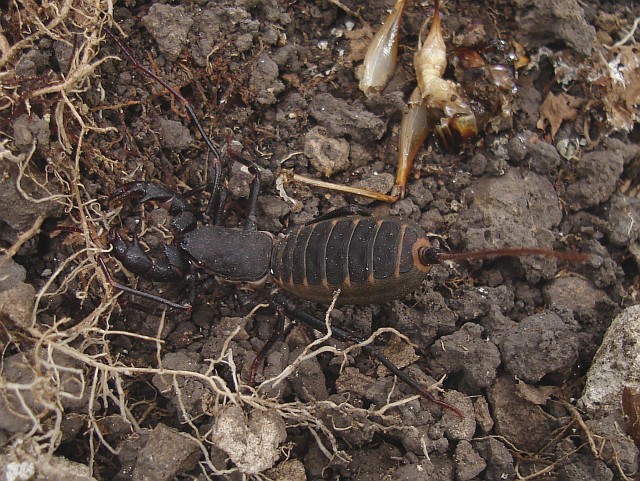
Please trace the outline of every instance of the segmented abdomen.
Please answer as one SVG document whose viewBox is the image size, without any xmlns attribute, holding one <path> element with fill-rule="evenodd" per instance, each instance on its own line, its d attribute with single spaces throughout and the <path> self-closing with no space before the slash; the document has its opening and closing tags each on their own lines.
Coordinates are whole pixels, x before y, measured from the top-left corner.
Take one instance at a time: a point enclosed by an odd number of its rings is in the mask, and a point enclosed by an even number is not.
<svg viewBox="0 0 640 481">
<path fill-rule="evenodd" d="M 394 218 L 375 219 L 370 217 L 354 216 L 322 221 L 297 228 L 291 233 L 276 242 L 271 263 L 271 273 L 276 282 L 286 290 L 301 298 L 322 303 L 330 303 L 336 289 L 341 288 L 341 293 L 338 302 L 342 304 L 381 303 L 402 296 L 419 286 L 429 269 L 418 262 L 417 257 L 418 248 L 429 244 L 422 229 L 417 224 Z"/>
</svg>

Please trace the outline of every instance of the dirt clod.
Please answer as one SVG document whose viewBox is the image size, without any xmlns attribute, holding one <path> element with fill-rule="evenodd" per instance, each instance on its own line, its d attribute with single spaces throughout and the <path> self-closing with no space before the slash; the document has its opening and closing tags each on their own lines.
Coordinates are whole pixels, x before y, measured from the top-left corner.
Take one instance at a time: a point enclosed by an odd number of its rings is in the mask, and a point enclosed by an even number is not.
<svg viewBox="0 0 640 481">
<path fill-rule="evenodd" d="M 486 467 L 486 461 L 476 452 L 468 441 L 461 441 L 456 448 L 454 455 L 454 460 L 456 464 L 456 476 L 459 481 L 468 481 L 470 480 L 482 472 Z"/>
<path fill-rule="evenodd" d="M 55 183 L 46 180 L 45 176 L 37 172 L 30 172 L 27 176 L 20 172 L 21 166 L 0 157 L 0 170 L 3 174 L 0 179 L 0 220 L 19 232 L 31 228 L 39 217 L 46 218 L 50 217 L 55 218 L 61 215 L 64 210 L 64 204 L 59 187 Z M 26 159 L 22 157 L 22 162 Z"/>
<path fill-rule="evenodd" d="M 267 476 L 268 476 L 275 481 L 307 481 L 307 478 L 303 463 L 298 460 L 288 460 L 280 463 L 274 468 L 266 472 Z"/>
<path fill-rule="evenodd" d="M 631 438 L 624 433 L 620 431 L 619 427 L 623 421 L 615 414 L 596 419 L 587 420 L 585 423 L 590 432 L 589 433 L 583 432 L 583 440 L 588 435 L 604 441 L 599 452 L 601 458 L 608 466 L 611 470 L 621 471 L 626 474 L 632 475 L 638 472 L 638 455 L 639 451 Z"/>
<path fill-rule="evenodd" d="M 192 136 L 190 134 L 188 129 L 178 122 L 166 119 L 159 119 L 159 127 L 160 135 L 162 136 L 163 146 L 168 149 L 173 149 L 182 150 L 187 148 L 192 144 L 193 140 Z"/>
<path fill-rule="evenodd" d="M 321 173 L 328 178 L 335 172 L 343 171 L 349 168 L 349 144 L 346 140 L 327 137 L 324 133 L 324 129 L 317 127 L 308 132 L 305 136 L 305 142 L 304 149 L 305 155 L 309 158 L 312 165 Z"/>
<path fill-rule="evenodd" d="M 558 471 L 558 475 L 567 481 L 580 481 L 586 479 L 595 479 L 603 481 L 610 481 L 614 478 L 614 474 L 612 470 L 608 468 L 604 462 L 599 460 L 595 460 L 587 456 L 579 455 L 570 463 L 565 466 L 562 466 Z"/>
<path fill-rule="evenodd" d="M 172 6 L 158 3 L 151 6 L 147 15 L 141 19 L 147 29 L 155 39 L 161 52 L 166 55 L 168 60 L 175 61 L 186 44 L 187 40 L 187 35 L 194 21 L 187 13 L 183 6 Z"/>
<path fill-rule="evenodd" d="M 515 470 L 513 460 L 508 450 L 504 444 L 495 438 L 490 437 L 484 439 L 473 441 L 472 445 L 475 449 L 487 462 L 487 467 L 484 473 L 484 478 L 488 481 L 492 481 L 511 480 L 516 478 Z"/>
<path fill-rule="evenodd" d="M 488 387 L 493 383 L 496 375 L 496 370 L 501 361 L 498 349 L 492 342 L 485 340 L 482 336 L 484 329 L 479 325 L 472 323 L 466 323 L 460 330 L 448 336 L 441 337 L 439 341 L 433 344 L 430 351 L 433 357 L 432 368 L 437 375 L 461 375 L 461 388 L 471 394 L 475 394 Z"/>
<path fill-rule="evenodd" d="M 16 145 L 23 152 L 27 154 L 34 144 L 40 152 L 46 152 L 50 145 L 50 141 L 51 131 L 48 119 L 42 119 L 36 116 L 23 115 L 17 119 L 13 125 L 13 135 Z"/>
<path fill-rule="evenodd" d="M 250 86 L 257 92 L 257 103 L 264 105 L 272 105 L 276 103 L 277 99 L 277 95 L 281 93 L 285 88 L 284 84 L 278 79 L 279 75 L 279 70 L 277 65 L 267 54 L 263 54 L 258 59 L 255 69 L 250 78 Z"/>
<path fill-rule="evenodd" d="M 577 166 L 576 173 L 577 181 L 567 188 L 566 199 L 570 210 L 575 211 L 595 206 L 609 199 L 615 190 L 615 185 L 623 171 L 623 159 L 617 152 L 605 151 L 596 151 L 585 154 Z"/>
<path fill-rule="evenodd" d="M 343 137 L 347 135 L 357 142 L 372 142 L 381 138 L 385 129 L 384 122 L 364 108 L 359 102 L 351 103 L 328 94 L 320 94 L 315 97 L 310 105 L 309 113 L 327 132 L 331 137 Z"/>
<path fill-rule="evenodd" d="M 0 266 L 0 292 L 14 288 L 24 282 L 26 278 L 26 271 L 23 266 L 8 258 L 7 262 Z"/>
<path fill-rule="evenodd" d="M 586 22 L 583 9 L 577 0 L 567 0 L 560 2 L 553 0 L 518 0 L 516 4 L 518 8 L 517 18 L 521 29 L 520 37 L 526 44 L 538 46 L 550 44 L 561 41 L 582 54 L 587 55 L 591 52 L 595 42 L 595 28 Z"/>
<path fill-rule="evenodd" d="M 32 311 L 35 301 L 36 293 L 34 288 L 31 284 L 21 283 L 11 288 L 0 292 L 0 318 L 3 323 L 12 323 L 23 328 L 28 327 L 31 323 L 31 317 Z"/>
<path fill-rule="evenodd" d="M 187 471 L 193 469 L 202 455 L 200 448 L 196 442 L 178 431 L 159 423 L 149 435 L 148 442 L 138 455 L 133 474 L 133 481 L 145 481 L 149 480 L 167 481 Z"/>
<path fill-rule="evenodd" d="M 71 461 L 65 457 L 59 456 L 53 456 L 45 460 L 39 459 L 38 447 L 31 445 L 26 446 L 21 446 L 17 449 L 12 449 L 10 453 L 0 455 L 0 476 L 8 480 L 16 480 L 45 479 L 51 481 L 97 481 L 97 478 L 91 475 L 89 468 L 83 464 Z"/>
<path fill-rule="evenodd" d="M 495 383 L 488 390 L 488 400 L 495 419 L 495 431 L 519 449 L 534 452 L 542 448 L 547 442 L 555 428 L 555 423 L 551 421 L 545 413 L 537 406 L 520 398 L 516 393 L 514 381 L 510 376 L 504 375 L 497 378 Z M 523 419 L 532 420 L 525 426 L 521 425 Z"/>
<path fill-rule="evenodd" d="M 553 377 L 555 382 L 565 381 L 571 373 L 572 368 L 578 357 L 579 340 L 576 332 L 578 327 L 573 323 L 565 322 L 554 312 L 546 312 L 525 318 L 506 333 L 499 345 L 506 371 L 528 383 L 536 383 L 546 376 Z M 522 343 L 531 346 L 537 346 L 535 350 L 523 352 L 521 348 Z"/>
</svg>

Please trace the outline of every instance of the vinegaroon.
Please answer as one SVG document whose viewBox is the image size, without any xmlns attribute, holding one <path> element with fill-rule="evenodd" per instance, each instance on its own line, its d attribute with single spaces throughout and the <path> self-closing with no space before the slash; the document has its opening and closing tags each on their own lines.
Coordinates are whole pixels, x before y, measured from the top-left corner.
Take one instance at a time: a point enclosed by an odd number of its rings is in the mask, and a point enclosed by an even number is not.
<svg viewBox="0 0 640 481">
<path fill-rule="evenodd" d="M 236 160 L 246 165 L 253 176 L 247 210 L 247 219 L 243 229 L 222 227 L 225 194 L 222 182 L 222 163 L 219 152 L 200 124 L 190 103 L 160 77 L 139 63 L 112 32 L 105 30 L 134 66 L 164 86 L 182 103 L 213 154 L 214 180 L 206 188 L 212 192 L 207 211 L 213 221 L 207 225 L 198 225 L 185 197 L 156 182 L 131 182 L 120 187 L 110 197 L 111 202 L 130 199 L 138 203 L 154 201 L 165 205 L 172 216 L 173 244 L 164 246 L 164 259 L 152 259 L 140 245 L 134 232 L 132 241 L 126 240 L 117 229 L 112 229 L 107 236 L 114 255 L 129 271 L 153 281 L 174 281 L 185 277 L 194 266 L 227 280 L 262 285 L 269 277 L 284 290 L 296 297 L 319 303 L 330 304 L 338 291 L 337 304 L 363 304 L 382 303 L 404 296 L 417 288 L 426 277 L 432 265 L 443 261 L 502 256 L 537 255 L 575 261 L 585 259 L 585 255 L 538 249 L 521 248 L 461 253 L 444 253 L 431 246 L 423 229 L 416 223 L 394 217 L 375 218 L 362 208 L 351 206 L 328 213 L 277 238 L 272 233 L 256 230 L 256 208 L 260 185 L 259 168 L 250 161 L 240 158 Z M 294 304 L 280 294 L 272 299 L 279 313 L 278 330 L 282 327 L 286 315 L 321 331 L 326 331 L 325 322 L 297 309 Z M 401 380 L 427 399 L 462 416 L 456 408 L 436 399 L 371 345 L 363 345 L 363 350 L 377 359 Z M 333 336 L 341 341 L 362 342 L 358 338 L 339 328 L 332 326 Z M 183 307 L 147 293 L 125 287 L 127 292 L 165 303 L 173 307 Z M 269 346 L 268 342 L 251 369 L 251 378 Z"/>
</svg>

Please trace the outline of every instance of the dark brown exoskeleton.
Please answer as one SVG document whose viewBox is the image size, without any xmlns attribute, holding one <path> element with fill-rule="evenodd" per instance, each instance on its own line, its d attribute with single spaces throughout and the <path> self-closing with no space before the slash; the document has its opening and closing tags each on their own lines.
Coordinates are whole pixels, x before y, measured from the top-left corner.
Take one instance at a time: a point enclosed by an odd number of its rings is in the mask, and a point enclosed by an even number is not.
<svg viewBox="0 0 640 481">
<path fill-rule="evenodd" d="M 197 226 L 193 214 L 186 210 L 187 203 L 183 197 L 154 182 L 134 182 L 123 185 L 111 196 L 112 200 L 132 199 L 139 202 L 156 201 L 164 203 L 175 216 L 171 224 L 176 236 L 175 243 L 164 247 L 163 259 L 152 259 L 141 247 L 135 234 L 132 242 L 126 241 L 116 228 L 111 230 L 108 237 L 115 257 L 129 270 L 150 280 L 165 282 L 179 280 L 188 273 L 192 264 L 211 274 L 233 281 L 261 285 L 270 277 L 285 290 L 299 298 L 329 305 L 337 290 L 342 291 L 336 301 L 341 304 L 383 303 L 410 293 L 422 283 L 432 264 L 439 262 L 438 253 L 431 247 L 422 228 L 417 224 L 394 217 L 372 218 L 362 209 L 349 208 L 332 212 L 277 238 L 270 233 L 256 230 L 254 224 L 241 230 L 213 224 Z"/>
<path fill-rule="evenodd" d="M 421 284 L 430 268 L 430 261 L 424 254 L 431 248 L 425 234 L 420 225 L 392 217 L 377 219 L 361 216 L 349 216 L 342 218 L 323 220 L 296 229 L 275 244 L 271 266 L 273 278 L 281 287 L 298 297 L 321 303 L 331 303 L 334 291 L 341 290 L 337 302 L 343 304 L 383 303 L 402 296 L 414 290 Z"/>
</svg>

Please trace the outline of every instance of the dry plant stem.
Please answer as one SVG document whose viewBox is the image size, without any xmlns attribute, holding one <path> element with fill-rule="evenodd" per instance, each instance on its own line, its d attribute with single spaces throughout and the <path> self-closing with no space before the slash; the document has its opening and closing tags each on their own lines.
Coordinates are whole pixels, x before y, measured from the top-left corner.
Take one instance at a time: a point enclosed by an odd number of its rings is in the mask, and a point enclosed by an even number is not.
<svg viewBox="0 0 640 481">
<path fill-rule="evenodd" d="M 364 22 L 364 20 L 360 14 L 359 13 L 352 10 L 348 7 L 338 0 L 329 0 L 330 3 L 333 4 L 348 14 Z"/>
<path fill-rule="evenodd" d="M 33 98 L 41 97 L 46 95 L 63 92 L 68 92 L 74 90 L 92 74 L 101 64 L 116 57 L 105 57 L 91 64 L 85 64 L 81 63 L 79 67 L 71 72 L 66 78 L 64 82 L 60 84 L 56 84 L 33 91 L 30 96 Z M 110 128 L 98 129 L 100 131 L 115 131 L 116 129 L 112 127 L 108 127 Z"/>
<path fill-rule="evenodd" d="M 317 432 L 313 429 L 309 429 L 309 433 L 313 436 L 315 440 L 317 445 L 322 453 L 324 454 L 327 459 L 331 460 L 333 459 L 333 455 L 332 454 L 325 446 Z"/>
<path fill-rule="evenodd" d="M 95 410 L 94 408 L 96 400 L 96 393 L 100 384 L 99 380 L 100 372 L 99 370 L 94 370 L 93 381 L 91 385 L 90 394 L 88 405 L 89 406 L 88 413 L 90 421 L 89 428 L 89 432 L 97 436 L 103 446 L 109 450 L 112 454 L 117 455 L 118 451 L 107 442 L 103 435 L 95 416 Z"/>
<path fill-rule="evenodd" d="M 182 391 L 176 376 L 173 379 L 173 388 L 176 394 L 177 400 L 185 421 L 197 436 L 190 435 L 183 432 L 182 435 L 186 436 L 197 444 L 205 460 L 205 463 L 214 475 L 218 476 L 222 476 L 226 474 L 230 474 L 237 471 L 237 469 L 219 470 L 216 468 L 210 458 L 209 449 L 204 445 L 203 441 L 204 437 L 200 433 L 198 428 L 196 427 L 188 413 L 183 401 Z M 203 473 L 206 474 L 206 472 L 203 468 Z"/>
<path fill-rule="evenodd" d="M 182 370 L 171 370 L 155 368 L 147 368 L 131 366 L 124 366 L 110 365 L 98 360 L 103 356 L 98 355 L 94 357 L 81 352 L 66 344 L 58 342 L 56 339 L 49 339 L 43 338 L 42 332 L 31 328 L 30 333 L 35 337 L 41 339 L 41 343 L 54 351 L 60 352 L 83 363 L 88 366 L 112 375 L 122 375 L 131 376 L 137 374 L 159 374 L 175 376 L 181 375 L 188 377 L 192 377 L 201 381 L 212 389 L 212 391 L 226 398 L 234 398 L 238 396 L 227 387 L 223 379 L 217 376 L 206 376 L 197 372 Z"/>
<path fill-rule="evenodd" d="M 561 466 L 564 462 L 568 460 L 582 449 L 582 446 L 580 446 L 567 453 L 563 456 L 544 468 L 531 474 L 526 476 L 522 476 L 519 471 L 519 461 L 516 462 L 515 468 L 516 474 L 516 478 L 521 481 L 530 481 L 539 478 L 539 477 L 554 471 L 557 468 Z"/>
<path fill-rule="evenodd" d="M 22 417 L 29 420 L 29 429 L 23 437 L 32 439 L 52 457 L 61 437 L 60 427 L 64 416 L 61 400 L 76 396 L 76 392 L 64 392 L 62 375 L 71 372 L 81 385 L 80 393 L 89 392 L 88 414 L 90 421 L 90 468 L 100 444 L 115 453 L 115 448 L 109 445 L 97 422 L 98 401 L 119 406 L 121 415 L 130 421 L 135 430 L 141 428 L 128 407 L 123 381 L 125 376 L 143 374 L 166 374 L 176 376 L 194 376 L 191 372 L 173 372 L 162 369 L 137 369 L 119 365 L 109 351 L 109 336 L 120 334 L 156 343 L 158 358 L 163 340 L 96 327 L 108 318 L 117 303 L 116 296 L 107 295 L 101 304 L 83 320 L 69 327 L 70 319 L 54 319 L 53 325 L 43 329 L 39 323 L 42 300 L 47 296 L 63 293 L 72 278 L 89 279 L 85 284 L 86 290 L 102 272 L 95 259 L 103 250 L 94 244 L 96 225 L 101 224 L 108 228 L 111 219 L 96 208 L 94 200 L 87 200 L 87 194 L 80 181 L 80 166 L 87 154 L 86 137 L 89 132 L 105 133 L 114 128 L 97 128 L 86 115 L 86 109 L 79 94 L 92 87 L 89 83 L 99 65 L 109 58 L 93 61 L 101 41 L 99 24 L 104 15 L 95 8 L 112 10 L 112 2 L 88 3 L 65 0 L 43 6 L 56 13 L 49 23 L 34 16 L 36 28 L 21 30 L 34 33 L 10 47 L 0 31 L 1 68 L 5 68 L 25 50 L 47 35 L 64 43 L 69 35 L 84 36 L 84 41 L 74 49 L 74 55 L 62 81 L 29 92 L 30 97 L 26 101 L 28 109 L 30 99 L 46 97 L 55 101 L 52 107 L 59 137 L 65 155 L 74 152 L 74 160 L 67 163 L 63 161 L 55 163 L 53 173 L 63 186 L 65 194 L 53 196 L 45 193 L 46 198 L 34 198 L 20 184 L 28 171 L 31 155 L 15 155 L 1 144 L 0 155 L 18 164 L 21 169 L 17 185 L 23 197 L 31 202 L 59 201 L 64 202 L 68 212 L 79 225 L 86 241 L 86 247 L 65 259 L 37 294 L 29 325 L 23 326 L 25 338 L 32 342 L 36 362 L 33 382 L 23 384 L 0 381 L 0 391 L 13 393 Z M 226 402 L 235 396 L 219 377 L 197 375 L 198 379 Z M 33 227 L 23 234 L 15 244 L 2 252 L 0 265 L 4 265 L 39 228 L 44 219 L 38 218 Z M 60 353 L 82 364 L 83 370 L 56 364 L 55 360 Z M 69 124 L 69 114 L 78 127 L 73 141 L 63 127 Z M 38 392 L 38 410 L 32 409 L 24 396 Z M 209 470 L 218 473 L 209 459 L 201 444 Z M 61 287 L 51 292 L 54 281 Z M 80 263 L 67 273 L 79 258 Z M 68 31 L 72 23 L 75 34 Z M 2 78 L 6 78 L 6 72 L 1 72 Z M 78 297 L 88 294 L 80 291 Z M 262 406 L 259 400 L 252 403 Z"/>
<path fill-rule="evenodd" d="M 58 10 L 51 21 L 45 25 L 37 19 L 35 23 L 40 24 L 41 28 L 40 29 L 36 29 L 27 37 L 17 42 L 6 51 L 0 59 L 0 69 L 4 68 L 9 61 L 26 49 L 30 47 L 41 37 L 47 34 L 50 35 L 53 30 L 66 20 L 68 15 L 72 8 L 73 0 L 67 0 L 62 4 L 62 9 Z"/>
<path fill-rule="evenodd" d="M 284 334 L 285 320 L 284 308 L 280 307 L 276 309 L 277 321 L 271 336 L 257 354 L 249 369 L 248 384 L 253 387 L 257 371 L 277 340 Z"/>
<path fill-rule="evenodd" d="M 605 47 L 609 49 L 619 47 L 627 43 L 629 40 L 634 39 L 635 33 L 637 29 L 640 24 L 640 17 L 635 19 L 633 24 L 629 32 L 621 39 L 617 42 L 611 47 Z M 636 43 L 635 40 L 631 43 Z"/>
<path fill-rule="evenodd" d="M 63 109 L 67 107 L 80 127 L 80 132 L 75 143 L 73 169 L 69 174 L 70 180 L 71 196 L 73 200 L 73 208 L 77 211 L 81 228 L 87 243 L 87 252 L 97 251 L 92 241 L 93 223 L 89 223 L 90 214 L 85 211 L 86 205 L 83 200 L 79 186 L 82 185 L 80 181 L 80 169 L 81 159 L 84 153 L 84 139 L 88 132 L 93 131 L 102 133 L 116 130 L 112 127 L 103 129 L 87 125 L 84 119 L 67 94 L 67 89 L 75 89 L 77 84 L 83 83 L 84 79 L 79 75 L 74 77 L 74 82 L 65 82 L 60 93 L 64 101 L 59 103 L 56 112 L 56 118 L 58 125 L 65 125 Z M 93 58 L 97 52 L 97 48 L 101 40 L 99 30 L 93 32 L 88 38 L 87 42 L 82 49 L 82 54 L 78 52 L 73 63 L 76 67 L 76 71 L 87 76 L 91 74 L 97 66 L 108 58 L 103 59 L 96 62 L 88 68 L 84 68 Z M 63 128 L 59 131 L 60 141 L 70 150 L 71 144 Z M 96 272 L 101 272 L 93 256 L 89 259 Z M 102 275 L 102 287 L 108 286 L 106 276 Z"/>
<path fill-rule="evenodd" d="M 587 439 L 587 444 L 592 454 L 595 459 L 601 459 L 601 453 L 604 445 L 608 440 L 607 438 L 603 438 L 594 434 L 586 424 L 581 414 L 575 406 L 566 401 L 561 401 L 562 405 L 570 412 L 572 418 L 580 427 Z M 614 447 L 614 457 L 616 462 L 616 466 L 621 477 L 626 481 L 630 481 L 631 479 L 622 469 L 617 458 L 617 452 Z M 599 447 L 596 444 L 595 438 L 600 438 L 602 441 Z"/>
<path fill-rule="evenodd" d="M 600 456 L 600 453 L 596 446 L 593 434 L 584 421 L 581 415 L 575 406 L 570 403 L 566 401 L 561 401 L 562 405 L 570 412 L 572 418 L 580 427 L 584 433 L 587 438 L 587 443 L 592 454 L 597 460 Z"/>
<path fill-rule="evenodd" d="M 174 387 L 178 376 L 200 380 L 222 399 L 223 403 L 230 402 L 241 404 L 247 404 L 254 408 L 266 410 L 274 409 L 287 419 L 291 419 L 314 430 L 318 425 L 316 411 L 321 405 L 304 405 L 300 403 L 281 404 L 271 400 L 265 400 L 258 398 L 254 395 L 248 396 L 227 390 L 223 380 L 209 375 L 213 370 L 213 365 L 206 374 L 189 371 L 176 371 L 159 368 L 138 368 L 114 365 L 113 359 L 105 355 L 90 356 L 69 345 L 69 340 L 75 338 L 65 339 L 69 332 L 60 330 L 68 320 L 64 318 L 46 332 L 41 332 L 35 328 L 29 332 L 35 338 L 40 339 L 39 346 L 51 355 L 55 352 L 61 352 L 95 369 L 91 391 L 92 404 L 98 397 L 98 393 L 102 392 L 105 402 L 110 399 L 116 400 L 108 387 L 109 380 L 115 379 L 118 392 L 118 399 L 121 405 L 124 401 L 124 392 L 121 381 L 122 376 L 129 376 L 142 373 L 167 375 L 174 377 Z M 231 353 L 226 347 L 237 332 L 230 334 L 220 358 L 232 368 L 237 383 L 237 374 Z M 332 403 L 333 408 L 350 410 L 357 409 L 347 404 L 337 405 Z M 94 422 L 94 433 L 97 439 L 105 439 Z M 125 406 L 121 406 L 121 411 L 125 417 L 132 419 L 131 414 Z M 332 445 L 334 453 L 339 453 L 337 443 L 334 438 Z M 385 411 L 394 406 L 382 407 L 379 411 L 380 415 L 384 416 Z M 325 427 L 321 426 L 322 431 L 331 439 L 329 430 Z M 208 468 L 212 470 L 216 468 L 207 462 Z M 197 440 L 202 436 L 196 434 Z M 379 430 L 385 427 L 378 425 Z M 95 332 L 88 328 L 88 332 Z M 329 455 L 333 456 L 330 452 L 326 451 Z"/>
<path fill-rule="evenodd" d="M 0 257 L 0 268 L 2 268 L 20 249 L 24 243 L 40 232 L 40 228 L 44 220 L 44 216 L 38 216 L 35 221 L 33 226 L 29 229 L 20 235 L 14 244 L 10 247 L 6 249 L 0 249 L 3 253 L 2 257 Z"/>
<path fill-rule="evenodd" d="M 397 201 L 398 197 L 393 195 L 389 195 L 369 190 L 323 181 L 293 173 L 283 171 L 281 175 L 287 175 L 287 182 L 297 182 L 306 184 L 335 191 L 347 193 L 392 203 Z"/>
<path fill-rule="evenodd" d="M 45 197 L 35 198 L 30 195 L 23 189 L 21 184 L 30 162 L 37 148 L 37 143 L 34 139 L 30 151 L 19 165 L 19 172 L 15 182 L 16 186 L 16 189 L 26 201 L 34 204 L 38 204 L 48 202 L 57 201 L 61 199 L 68 199 L 69 196 L 60 194 L 58 195 L 53 195 L 48 192 L 45 185 L 39 184 L 32 176 L 30 179 L 49 194 Z"/>
<path fill-rule="evenodd" d="M 346 348 L 342 351 L 343 357 L 343 361 L 341 364 L 340 371 L 341 373 L 345 366 L 348 361 L 347 356 L 351 351 L 369 346 L 380 336 L 385 333 L 390 333 L 398 337 L 404 341 L 409 345 L 415 347 L 411 342 L 408 337 L 404 335 L 395 329 L 390 327 L 382 327 L 384 328 L 379 328 L 374 332 L 367 338 L 361 341 L 351 345 Z"/>
<path fill-rule="evenodd" d="M 408 386 L 428 401 L 452 412 L 457 416 L 462 419 L 464 416 L 461 411 L 446 402 L 436 399 L 431 392 L 402 371 L 377 349 L 368 343 L 341 329 L 335 328 L 335 337 L 327 316 L 323 326 L 320 325 L 321 321 L 306 313 L 288 305 L 287 301 L 278 301 L 278 303 L 284 305 L 288 315 L 301 321 L 317 330 L 327 332 L 320 340 L 326 340 L 329 336 L 344 341 L 359 343 L 360 347 L 386 367 L 392 374 L 398 377 Z M 328 349 L 325 347 L 313 352 L 309 354 L 309 357 L 313 357 L 322 352 L 340 352 L 332 347 Z M 301 356 L 305 355 L 306 350 Z M 336 299 L 334 296 L 334 304 Z"/>
<path fill-rule="evenodd" d="M 81 257 L 91 250 L 88 248 L 75 252 L 63 261 L 47 280 L 41 289 L 37 293 L 31 316 L 31 328 L 35 328 L 37 322 L 37 316 L 39 313 L 39 306 L 43 298 L 47 293 L 54 282 L 75 259 Z M 68 275 L 67 279 L 73 278 L 73 276 L 77 276 L 85 269 L 90 262 L 89 261 L 85 261 L 75 268 L 73 272 Z"/>
<path fill-rule="evenodd" d="M 0 24 L 0 53 L 2 53 L 2 57 L 6 57 L 9 53 L 11 48 L 11 46 L 3 32 L 2 26 Z"/>
</svg>

